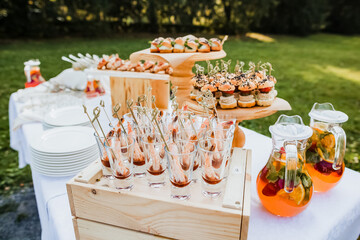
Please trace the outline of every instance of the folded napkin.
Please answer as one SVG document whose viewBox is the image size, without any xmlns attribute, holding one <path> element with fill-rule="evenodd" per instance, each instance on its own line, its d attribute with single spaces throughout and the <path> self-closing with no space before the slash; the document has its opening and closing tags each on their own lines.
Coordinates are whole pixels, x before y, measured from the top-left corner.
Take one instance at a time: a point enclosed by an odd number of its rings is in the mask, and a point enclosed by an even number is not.
<svg viewBox="0 0 360 240">
<path fill-rule="evenodd" d="M 87 80 L 87 76 L 85 72 L 83 71 L 76 71 L 71 68 L 63 71 L 55 77 L 50 79 L 49 81 L 59 84 L 71 89 L 78 90 L 83 90 L 86 88 Z"/>
<path fill-rule="evenodd" d="M 24 124 L 32 122 L 42 122 L 43 120 L 43 115 L 32 111 L 30 110 L 25 110 L 21 113 L 20 113 L 14 121 L 13 126 L 13 131 L 17 130 L 18 129 Z"/>
</svg>

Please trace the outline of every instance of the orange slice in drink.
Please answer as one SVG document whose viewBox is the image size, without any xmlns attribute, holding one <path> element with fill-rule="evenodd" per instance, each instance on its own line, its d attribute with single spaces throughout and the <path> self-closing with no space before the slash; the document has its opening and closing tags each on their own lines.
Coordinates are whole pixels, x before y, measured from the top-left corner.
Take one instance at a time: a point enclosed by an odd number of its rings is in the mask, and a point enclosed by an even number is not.
<svg viewBox="0 0 360 240">
<path fill-rule="evenodd" d="M 323 153 L 321 149 L 319 148 L 317 148 L 317 152 L 321 158 L 323 160 L 327 162 L 332 163 L 334 162 L 334 159 L 325 158 Z"/>
<path fill-rule="evenodd" d="M 288 200 L 294 201 L 299 206 L 305 197 L 305 190 L 302 184 L 301 183 L 292 191 L 294 192 L 288 193 L 284 191 L 286 190 L 282 189 L 278 192 L 278 194 L 279 196 L 285 198 L 290 199 Z"/>
</svg>

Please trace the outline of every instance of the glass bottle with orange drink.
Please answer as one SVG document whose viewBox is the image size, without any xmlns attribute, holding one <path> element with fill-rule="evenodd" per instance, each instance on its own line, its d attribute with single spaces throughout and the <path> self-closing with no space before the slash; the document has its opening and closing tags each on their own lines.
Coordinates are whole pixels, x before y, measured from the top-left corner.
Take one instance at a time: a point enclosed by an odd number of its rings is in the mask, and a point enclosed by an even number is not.
<svg viewBox="0 0 360 240">
<path fill-rule="evenodd" d="M 260 199 L 264 207 L 270 212 L 275 215 L 286 217 L 294 216 L 305 210 L 309 203 L 313 192 L 313 186 L 312 181 L 305 167 L 305 153 L 308 138 L 312 135 L 312 131 L 310 127 L 304 125 L 300 116 L 291 116 L 281 115 L 278 119 L 276 123 L 269 128 L 272 135 L 273 147 L 271 154 L 267 163 L 257 176 L 257 191 Z"/>
<path fill-rule="evenodd" d="M 307 161 L 306 165 L 314 184 L 314 190 L 318 192 L 324 192 L 334 187 L 339 181 L 344 173 L 345 167 L 344 160 L 346 144 L 346 136 L 344 131 L 341 127 L 342 123 L 347 121 L 348 117 L 345 113 L 335 110 L 332 104 L 328 103 L 318 104 L 320 103 L 315 103 L 309 115 L 311 117 L 310 126 L 313 130 L 313 134 L 308 143 L 308 148 L 306 153 Z"/>
</svg>

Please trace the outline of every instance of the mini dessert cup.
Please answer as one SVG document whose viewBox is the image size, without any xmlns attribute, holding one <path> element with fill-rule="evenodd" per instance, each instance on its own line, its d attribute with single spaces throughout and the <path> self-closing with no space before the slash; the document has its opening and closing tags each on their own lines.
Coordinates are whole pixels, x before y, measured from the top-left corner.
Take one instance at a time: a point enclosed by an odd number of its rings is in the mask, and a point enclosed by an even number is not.
<svg viewBox="0 0 360 240">
<path fill-rule="evenodd" d="M 102 172 L 104 177 L 112 179 L 113 177 L 111 169 L 109 160 L 105 147 L 105 139 L 104 137 L 100 137 L 98 136 L 94 133 L 95 138 L 98 146 L 100 157 L 100 158 L 102 165 Z"/>
<path fill-rule="evenodd" d="M 198 145 L 198 154 L 201 161 L 202 166 L 201 170 L 202 182 L 202 191 L 203 195 L 210 197 L 218 197 L 221 193 L 224 186 L 224 179 L 226 172 L 226 164 L 230 158 L 231 152 L 231 147 L 227 146 L 225 142 L 221 139 L 219 140 L 211 138 L 200 139 Z"/>
<path fill-rule="evenodd" d="M 133 157 L 134 171 L 134 177 L 145 177 L 146 167 L 145 162 L 145 156 L 144 151 L 141 140 L 141 132 L 142 130 L 134 123 L 132 124 L 128 123 L 127 131 L 128 135 L 134 138 L 134 153 Z"/>
<path fill-rule="evenodd" d="M 165 185 L 165 178 L 166 174 L 167 162 L 165 156 L 165 145 L 161 138 L 161 134 L 154 134 L 152 135 L 144 136 L 141 140 L 145 155 L 146 163 L 146 174 L 148 183 L 150 187 L 158 188 Z"/>
<path fill-rule="evenodd" d="M 177 199 L 182 200 L 186 200 L 190 198 L 190 184 L 192 180 L 193 166 L 197 150 L 196 151 L 196 146 L 193 142 L 180 140 L 178 141 L 169 143 L 168 145 L 169 149 L 165 149 L 168 161 L 169 176 L 171 184 L 171 197 Z"/>
<path fill-rule="evenodd" d="M 123 138 L 112 137 L 109 142 L 109 145 L 106 144 L 105 147 L 107 154 L 109 157 L 112 173 L 114 177 L 114 186 L 118 189 L 131 190 L 133 187 L 133 164 L 134 144 L 135 140 L 131 137 Z"/>
</svg>

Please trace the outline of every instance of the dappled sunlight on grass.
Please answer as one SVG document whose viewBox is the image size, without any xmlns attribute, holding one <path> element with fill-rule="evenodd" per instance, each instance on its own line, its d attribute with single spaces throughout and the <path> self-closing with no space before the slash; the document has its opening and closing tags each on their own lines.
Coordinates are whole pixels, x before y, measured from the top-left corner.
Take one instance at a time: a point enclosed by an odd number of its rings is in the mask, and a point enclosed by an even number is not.
<svg viewBox="0 0 360 240">
<path fill-rule="evenodd" d="M 249 38 L 255 39 L 262 42 L 275 42 L 275 39 L 265 35 L 258 33 L 246 33 L 246 35 L 245 36 Z"/>
<path fill-rule="evenodd" d="M 358 70 L 353 70 L 346 68 L 342 68 L 335 66 L 330 65 L 326 65 L 325 67 L 318 65 L 313 66 L 320 71 L 321 71 L 324 73 L 330 73 L 335 75 L 338 77 L 355 82 L 360 83 L 360 71 Z"/>
</svg>

